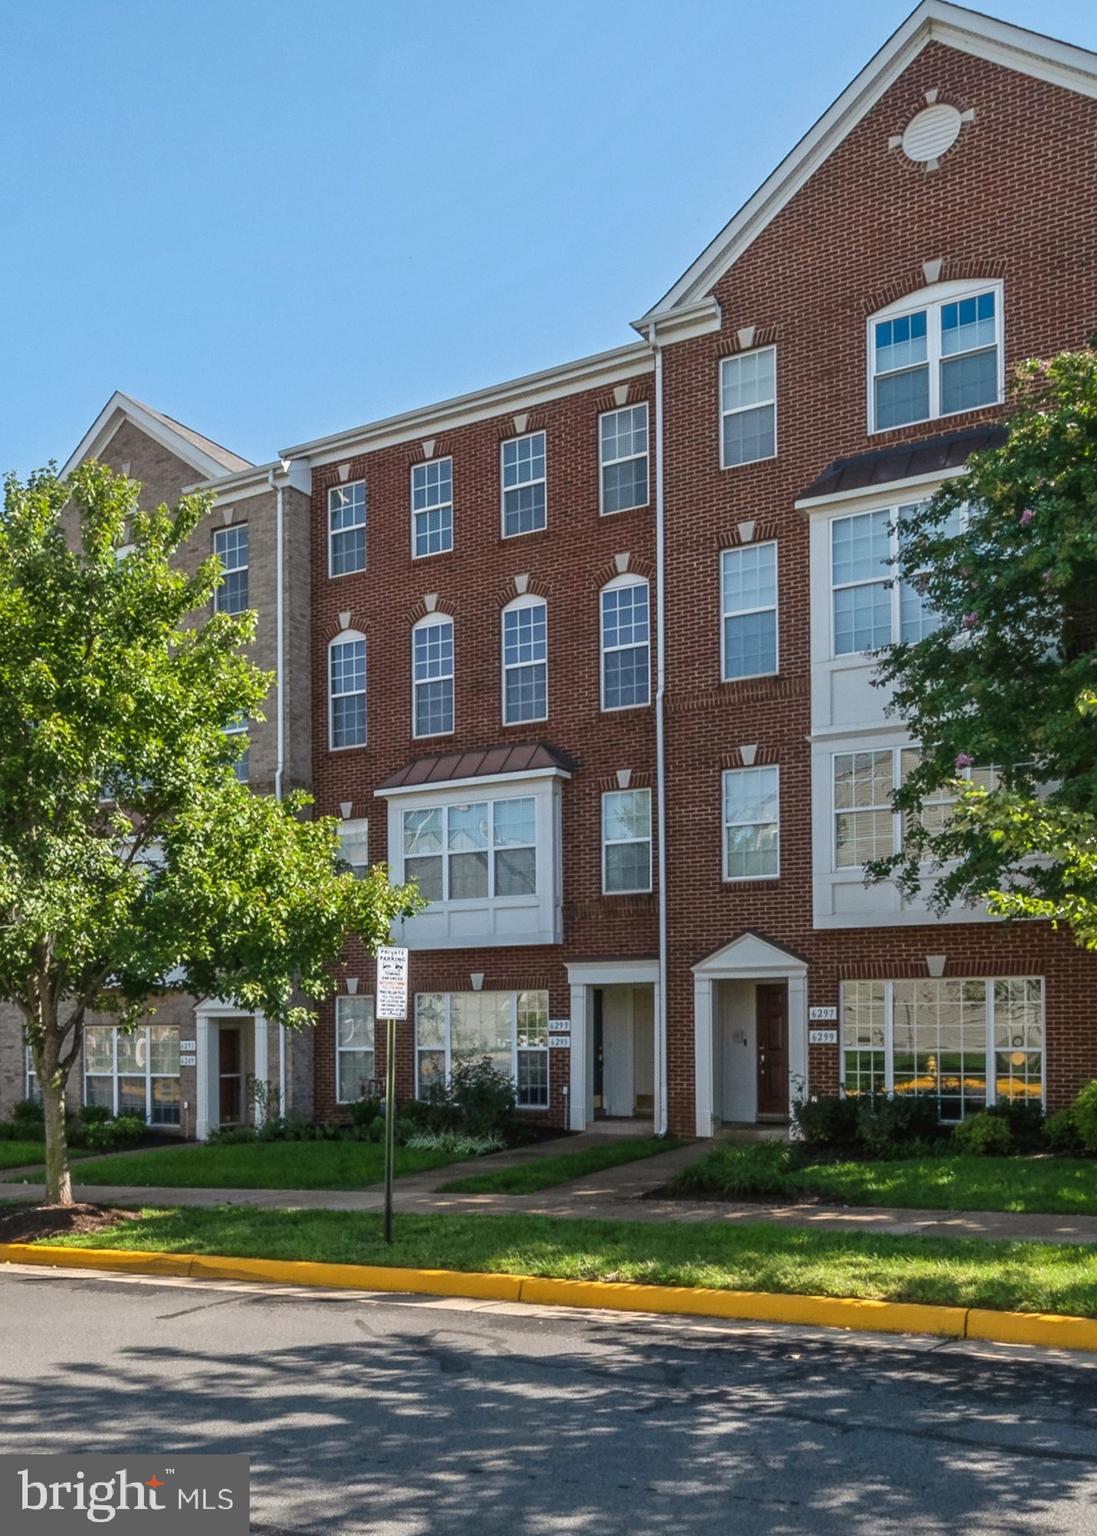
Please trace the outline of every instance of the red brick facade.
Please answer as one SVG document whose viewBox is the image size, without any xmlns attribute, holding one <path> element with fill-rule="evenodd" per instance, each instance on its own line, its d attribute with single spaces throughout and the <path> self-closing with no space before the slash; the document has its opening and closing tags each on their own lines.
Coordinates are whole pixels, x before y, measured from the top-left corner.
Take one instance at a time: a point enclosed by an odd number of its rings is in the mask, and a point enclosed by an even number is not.
<svg viewBox="0 0 1097 1536">
<path fill-rule="evenodd" d="M 1054 1107 L 1097 1070 L 1097 1038 L 1091 997 L 1097 969 L 1065 936 L 964 923 L 819 931 L 812 921 L 808 521 L 793 503 L 832 459 L 941 433 L 941 420 L 870 436 L 866 419 L 866 316 L 926 284 L 923 263 L 940 262 L 940 279 L 1002 279 L 1005 289 L 1005 364 L 1082 342 L 1097 322 L 1096 113 L 1091 98 L 931 41 L 714 286 L 720 328 L 664 347 L 667 665 L 668 951 L 666 1019 L 670 1129 L 691 1132 L 696 1119 L 692 966 L 749 929 L 807 961 L 810 1005 L 836 1005 L 842 978 L 925 976 L 927 951 L 946 954 L 946 976 L 1035 975 L 1045 976 L 1048 1097 Z M 569 1011 L 566 960 L 655 956 L 658 946 L 656 898 L 601 895 L 599 796 L 628 767 L 636 784 L 655 783 L 654 710 L 608 715 L 599 710 L 598 590 L 627 551 L 632 569 L 654 572 L 654 506 L 609 517 L 598 515 L 597 415 L 621 401 L 594 389 L 531 410 L 526 428 L 548 433 L 548 524 L 546 532 L 505 540 L 499 534 L 499 440 L 515 435 L 513 412 L 437 435 L 433 455 L 453 454 L 455 537 L 452 553 L 413 561 L 409 541 L 409 469 L 423 451 L 414 439 L 349 459 L 348 477 L 369 487 L 369 570 L 337 580 L 326 576 L 326 495 L 339 473 L 334 463 L 313 472 L 314 776 L 319 810 L 337 815 L 342 801 L 370 818 L 371 858 L 385 857 L 385 817 L 371 790 L 383 777 L 425 751 L 484 748 L 531 732 L 500 726 L 499 612 L 521 572 L 549 604 L 550 719 L 532 731 L 581 765 L 564 792 L 565 942 L 553 947 L 415 952 L 413 990 L 467 990 L 469 973 L 483 971 L 485 989 L 546 986 L 554 1016 Z M 720 682 L 718 558 L 749 519 L 755 540 L 778 540 L 781 670 L 776 678 Z M 781 878 L 730 885 L 722 879 L 721 775 L 748 742 L 781 772 Z M 748 326 L 752 345 L 777 347 L 777 457 L 730 470 L 719 467 L 718 359 L 735 352 Z M 443 743 L 413 741 L 410 730 L 409 631 L 429 591 L 457 624 L 456 734 Z M 346 611 L 369 643 L 369 746 L 333 754 L 326 749 L 326 648 Z M 890 143 L 932 95 L 975 117 L 932 173 Z M 317 1037 L 317 1109 L 333 1107 L 331 1015 Z M 808 1071 L 814 1092 L 838 1086 L 839 1050 L 813 1046 Z M 553 1118 L 560 1118 L 567 1053 L 553 1052 Z M 994 407 L 947 419 L 949 432 L 1002 414 Z M 412 1090 L 410 1029 L 399 1062 L 403 1091 Z M 628 400 L 652 399 L 650 372 L 632 380 Z M 369 977 L 365 955 L 351 951 L 347 973 Z M 425 412 L 422 437 L 435 435 Z"/>
</svg>

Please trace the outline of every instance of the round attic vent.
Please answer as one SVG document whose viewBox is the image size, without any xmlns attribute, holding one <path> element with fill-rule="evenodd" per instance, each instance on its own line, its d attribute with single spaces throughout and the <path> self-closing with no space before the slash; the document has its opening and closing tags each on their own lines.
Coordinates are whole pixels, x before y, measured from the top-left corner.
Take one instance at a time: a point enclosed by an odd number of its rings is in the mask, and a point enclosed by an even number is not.
<svg viewBox="0 0 1097 1536">
<path fill-rule="evenodd" d="M 901 149 L 912 162 L 923 164 L 939 159 L 955 142 L 960 133 L 962 121 L 960 112 L 955 106 L 939 103 L 928 106 L 913 117 L 902 134 Z"/>
</svg>

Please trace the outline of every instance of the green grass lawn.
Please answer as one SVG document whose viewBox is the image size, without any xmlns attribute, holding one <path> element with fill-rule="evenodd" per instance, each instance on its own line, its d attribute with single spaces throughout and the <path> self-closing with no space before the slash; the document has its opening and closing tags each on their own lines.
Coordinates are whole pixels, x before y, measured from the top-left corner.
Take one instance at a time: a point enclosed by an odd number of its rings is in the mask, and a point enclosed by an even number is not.
<svg viewBox="0 0 1097 1536">
<path fill-rule="evenodd" d="M 66 1246 L 185 1252 L 421 1267 L 909 1301 L 1097 1316 L 1097 1255 L 1088 1246 L 846 1234 L 760 1225 L 732 1226 L 716 1223 L 640 1223 L 567 1220 L 521 1215 L 397 1215 L 395 1245 L 382 1244 L 380 1216 L 363 1213 L 264 1209 L 236 1207 L 150 1209 L 108 1231 L 60 1239 Z"/>
<path fill-rule="evenodd" d="M 81 1162 L 75 1182 L 90 1185 L 126 1185 L 144 1187 L 311 1189 L 353 1189 L 377 1183 L 383 1179 L 383 1146 L 373 1143 L 346 1140 L 326 1142 L 293 1141 L 169 1146 Z M 451 1154 L 400 1147 L 396 1150 L 395 1176 L 425 1171 L 461 1160 Z M 42 1157 L 39 1143 L 36 1156 Z"/>
<path fill-rule="evenodd" d="M 24 1140 L 0 1140 L 0 1169 L 7 1169 L 41 1163 L 44 1155 L 44 1147 L 42 1141 Z"/>
<path fill-rule="evenodd" d="M 720 1195 L 730 1198 L 818 1199 L 830 1203 L 936 1209 L 1079 1215 L 1097 1213 L 1097 1160 L 1056 1157 L 983 1157 L 946 1154 L 871 1162 L 798 1162 L 808 1154 L 775 1144 L 716 1147 L 698 1162 L 683 1170 L 672 1183 L 672 1192 L 681 1196 Z"/>
<path fill-rule="evenodd" d="M 445 1192 L 471 1193 L 527 1194 L 611 1168 L 673 1150 L 682 1145 L 681 1141 L 653 1137 L 631 1138 L 607 1141 L 605 1145 L 569 1153 L 541 1156 L 520 1165 L 492 1170 L 453 1181 L 439 1187 Z"/>
</svg>

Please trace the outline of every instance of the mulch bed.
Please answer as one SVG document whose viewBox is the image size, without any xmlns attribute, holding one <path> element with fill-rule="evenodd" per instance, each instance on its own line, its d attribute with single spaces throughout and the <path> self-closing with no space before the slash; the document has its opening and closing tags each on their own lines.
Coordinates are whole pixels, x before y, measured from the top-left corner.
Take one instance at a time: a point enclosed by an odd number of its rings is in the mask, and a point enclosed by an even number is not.
<svg viewBox="0 0 1097 1536">
<path fill-rule="evenodd" d="M 104 1230 L 117 1224 L 120 1220 L 135 1219 L 140 1213 L 130 1209 L 102 1206 L 90 1203 L 79 1203 L 69 1206 L 37 1206 L 18 1204 L 0 1208 L 0 1242 L 29 1242 L 69 1234 L 88 1234 Z"/>
</svg>

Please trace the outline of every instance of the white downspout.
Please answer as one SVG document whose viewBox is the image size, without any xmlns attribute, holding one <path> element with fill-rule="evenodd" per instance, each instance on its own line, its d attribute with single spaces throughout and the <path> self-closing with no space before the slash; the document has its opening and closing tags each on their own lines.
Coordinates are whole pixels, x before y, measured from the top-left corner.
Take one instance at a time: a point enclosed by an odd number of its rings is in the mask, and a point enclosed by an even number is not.
<svg viewBox="0 0 1097 1536">
<path fill-rule="evenodd" d="M 276 493 L 276 762 L 274 781 L 275 800 L 282 801 L 285 760 L 285 736 L 284 631 L 285 625 L 284 562 L 284 489 L 281 483 L 275 485 L 274 470 L 268 478 Z M 286 1031 L 284 1025 L 279 1025 L 279 1088 L 278 1111 L 280 1117 L 286 1113 Z M 288 467 L 283 462 L 283 471 Z"/>
<path fill-rule="evenodd" d="M 663 1135 L 668 1129 L 667 1006 L 668 944 L 667 937 L 667 854 L 664 714 L 666 633 L 665 624 L 665 537 L 663 443 L 664 431 L 662 354 L 655 321 L 651 321 L 650 338 L 654 353 L 655 421 L 656 597 L 656 658 L 657 662 L 656 725 L 657 833 L 659 878 L 658 891 L 659 994 L 658 1025 L 655 1041 L 655 1066 L 658 1112 L 655 1133 Z"/>
</svg>

